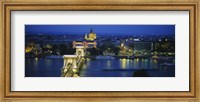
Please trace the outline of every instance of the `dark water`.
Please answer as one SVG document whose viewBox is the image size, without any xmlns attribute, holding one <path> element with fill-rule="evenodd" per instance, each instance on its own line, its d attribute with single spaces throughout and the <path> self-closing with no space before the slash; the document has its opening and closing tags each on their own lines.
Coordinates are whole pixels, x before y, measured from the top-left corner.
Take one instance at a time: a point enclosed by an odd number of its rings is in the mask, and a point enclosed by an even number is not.
<svg viewBox="0 0 200 102">
<path fill-rule="evenodd" d="M 163 62 L 163 61 L 148 59 L 113 59 L 109 60 L 105 59 L 91 59 L 87 58 L 85 63 L 82 68 L 80 72 L 80 77 L 132 77 L 134 72 L 139 71 L 137 70 L 145 69 L 149 76 L 154 77 L 174 77 L 175 75 L 175 69 L 173 65 L 171 66 L 161 66 Z M 25 65 L 25 76 L 28 77 L 60 77 L 61 73 L 61 69 L 63 65 L 63 59 L 58 59 L 60 58 L 55 59 L 35 58 L 26 58 Z M 174 65 L 174 60 L 173 60 L 169 63 L 173 63 Z"/>
</svg>

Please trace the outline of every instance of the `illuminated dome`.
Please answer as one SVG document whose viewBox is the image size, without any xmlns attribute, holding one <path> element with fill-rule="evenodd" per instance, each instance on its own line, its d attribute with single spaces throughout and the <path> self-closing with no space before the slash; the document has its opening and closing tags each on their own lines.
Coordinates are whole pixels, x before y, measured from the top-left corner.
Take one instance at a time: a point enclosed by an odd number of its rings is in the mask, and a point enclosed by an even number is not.
<svg viewBox="0 0 200 102">
<path fill-rule="evenodd" d="M 96 33 L 93 32 L 92 27 L 88 35 L 86 33 L 85 38 L 85 40 L 89 40 L 92 41 L 96 39 Z"/>
</svg>

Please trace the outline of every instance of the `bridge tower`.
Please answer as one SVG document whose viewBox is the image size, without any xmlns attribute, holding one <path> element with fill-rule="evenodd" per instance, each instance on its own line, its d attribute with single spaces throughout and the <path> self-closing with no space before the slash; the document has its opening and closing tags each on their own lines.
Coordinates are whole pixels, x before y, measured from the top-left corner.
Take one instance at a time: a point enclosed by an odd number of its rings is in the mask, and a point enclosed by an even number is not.
<svg viewBox="0 0 200 102">
<path fill-rule="evenodd" d="M 79 72 L 81 66 L 85 60 L 84 58 L 85 54 L 85 47 L 83 46 L 77 46 L 75 47 L 76 49 L 76 53 L 73 55 L 65 55 L 63 56 L 64 60 L 63 68 L 61 70 L 61 76 L 64 77 L 76 77 L 78 76 L 78 72 Z"/>
<path fill-rule="evenodd" d="M 83 64 L 85 60 L 84 56 L 86 55 L 86 48 L 96 48 L 97 46 L 97 44 L 95 40 L 96 38 L 96 33 L 93 32 L 91 28 L 90 34 L 89 32 L 89 37 L 85 36 L 85 40 L 87 41 L 73 41 L 73 48 L 76 48 L 76 51 L 74 55 L 65 55 L 63 56 L 64 60 L 64 64 L 61 70 L 61 76 L 64 77 L 77 77 L 82 64 Z"/>
<path fill-rule="evenodd" d="M 79 55 L 83 57 L 85 56 L 85 51 L 86 53 L 85 48 L 84 46 L 75 46 L 76 50 L 76 53 L 75 53 L 78 57 Z"/>
<path fill-rule="evenodd" d="M 61 72 L 62 76 L 61 74 L 62 77 L 68 77 L 73 76 L 78 73 L 76 72 L 78 71 L 77 68 L 78 68 L 77 65 L 77 55 L 64 55 L 63 58 L 64 58 L 64 62 L 63 67 Z"/>
</svg>

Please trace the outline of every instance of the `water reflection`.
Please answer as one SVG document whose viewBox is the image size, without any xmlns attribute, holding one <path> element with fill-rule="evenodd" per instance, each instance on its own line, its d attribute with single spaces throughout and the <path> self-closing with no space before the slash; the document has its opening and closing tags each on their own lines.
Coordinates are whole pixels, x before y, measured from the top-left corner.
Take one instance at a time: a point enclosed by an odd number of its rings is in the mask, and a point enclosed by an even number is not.
<svg viewBox="0 0 200 102">
<path fill-rule="evenodd" d="M 34 65 L 37 66 L 38 64 L 38 58 L 37 57 L 33 59 L 36 61 L 34 61 Z"/>
<path fill-rule="evenodd" d="M 139 66 L 139 59 L 134 59 L 134 67 L 136 70 Z"/>
<path fill-rule="evenodd" d="M 28 77 L 60 77 L 61 73 L 61 71 L 60 71 L 63 65 L 63 59 L 53 59 L 37 58 L 26 58 L 25 61 L 25 76 Z"/>
<path fill-rule="evenodd" d="M 107 65 L 109 69 L 111 66 L 111 61 L 107 61 Z"/>
<path fill-rule="evenodd" d="M 120 59 L 121 68 L 124 69 L 126 69 L 126 61 L 128 61 L 124 58 L 125 59 Z"/>
<path fill-rule="evenodd" d="M 80 77 L 112 77 L 116 76 L 127 77 L 133 76 L 133 72 L 137 70 L 145 69 L 146 70 L 152 75 L 150 76 L 174 76 L 175 74 L 174 68 L 172 66 L 171 70 L 172 68 L 171 72 L 165 71 L 160 70 L 160 68 L 164 62 L 162 62 L 156 59 L 138 59 L 140 58 L 133 59 L 111 59 L 113 60 L 105 59 L 101 60 L 95 59 L 86 58 L 86 62 L 83 65 L 80 72 Z M 63 64 L 63 59 L 53 59 L 35 58 L 26 59 L 25 66 L 25 73 L 26 77 L 60 77 L 60 69 L 62 68 Z M 174 59 L 170 62 L 175 62 Z M 167 69 L 169 68 L 165 68 L 163 69 Z"/>
</svg>

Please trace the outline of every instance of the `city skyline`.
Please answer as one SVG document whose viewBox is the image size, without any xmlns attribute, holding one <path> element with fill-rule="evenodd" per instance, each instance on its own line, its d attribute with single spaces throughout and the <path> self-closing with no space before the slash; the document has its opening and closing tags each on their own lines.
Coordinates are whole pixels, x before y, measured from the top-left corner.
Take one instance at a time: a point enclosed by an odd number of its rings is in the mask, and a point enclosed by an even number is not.
<svg viewBox="0 0 200 102">
<path fill-rule="evenodd" d="M 28 34 L 36 34 L 40 33 L 47 34 L 68 34 L 83 35 L 87 33 L 89 33 L 90 29 L 91 29 L 99 35 L 112 34 L 119 35 L 123 34 L 128 35 L 165 35 L 175 35 L 175 25 L 25 25 L 25 33 Z"/>
<path fill-rule="evenodd" d="M 25 66 L 26 66 L 25 75 L 27 77 L 175 77 L 175 25 L 25 25 L 25 59 L 26 57 Z"/>
</svg>

